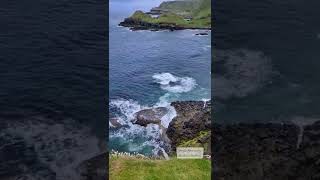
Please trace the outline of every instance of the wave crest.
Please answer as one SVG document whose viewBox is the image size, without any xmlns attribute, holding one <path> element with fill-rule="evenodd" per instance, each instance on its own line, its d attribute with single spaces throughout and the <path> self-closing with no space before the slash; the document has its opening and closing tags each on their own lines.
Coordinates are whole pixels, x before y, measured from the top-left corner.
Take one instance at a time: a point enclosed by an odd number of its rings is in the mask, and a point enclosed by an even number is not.
<svg viewBox="0 0 320 180">
<path fill-rule="evenodd" d="M 175 76 L 170 73 L 157 73 L 152 76 L 156 83 L 160 84 L 161 89 L 165 90 L 169 92 L 176 93 L 181 93 L 188 92 L 194 89 L 197 84 L 195 80 L 196 79 L 194 79 L 190 77 L 181 77 Z"/>
</svg>

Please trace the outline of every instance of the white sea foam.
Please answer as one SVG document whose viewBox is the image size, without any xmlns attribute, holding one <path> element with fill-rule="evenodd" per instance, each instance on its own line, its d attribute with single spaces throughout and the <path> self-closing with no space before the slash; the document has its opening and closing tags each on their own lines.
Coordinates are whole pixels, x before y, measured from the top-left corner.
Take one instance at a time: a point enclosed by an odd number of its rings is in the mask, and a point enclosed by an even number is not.
<svg viewBox="0 0 320 180">
<path fill-rule="evenodd" d="M 163 151 L 164 142 L 161 141 L 161 129 L 159 125 L 153 124 L 149 124 L 146 128 L 139 125 L 132 123 L 135 117 L 135 113 L 144 109 L 154 108 L 159 107 L 166 107 L 168 111 L 161 119 L 161 126 L 168 128 L 169 124 L 176 115 L 176 111 L 170 104 L 174 98 L 175 99 L 182 93 L 188 92 L 192 90 L 197 86 L 196 82 L 193 78 L 189 77 L 179 77 L 174 75 L 170 73 L 157 73 L 152 76 L 155 82 L 159 84 L 160 88 L 167 91 L 163 96 L 159 97 L 159 101 L 152 106 L 144 106 L 133 100 L 120 99 L 112 100 L 110 103 L 110 108 L 116 108 L 119 114 L 117 118 L 120 124 L 124 125 L 123 128 L 120 128 L 110 134 L 110 138 L 118 137 L 124 139 L 125 143 L 129 143 L 129 151 L 138 151 L 142 150 L 145 146 L 153 146 L 153 153 L 156 154 L 160 151 Z M 139 144 L 133 140 L 141 137 L 145 139 L 143 143 Z"/>
<path fill-rule="evenodd" d="M 165 101 L 166 98 L 162 98 L 157 104 L 151 107 L 147 106 L 141 106 L 138 102 L 131 100 L 126 100 L 122 99 L 112 100 L 110 103 L 110 107 L 119 110 L 121 115 L 117 119 L 121 120 L 121 124 L 126 126 L 115 131 L 110 134 L 110 138 L 121 138 L 125 140 L 125 142 L 129 144 L 129 151 L 135 152 L 143 150 L 147 146 L 152 146 L 154 155 L 155 154 L 162 149 L 163 143 L 160 139 L 161 134 L 160 127 L 154 124 L 149 124 L 146 128 L 139 125 L 131 123 L 134 118 L 135 118 L 134 114 L 139 111 L 145 109 L 159 107 L 164 107 L 168 108 L 168 113 L 161 118 L 161 125 L 167 128 L 172 119 L 177 115 L 174 108 L 170 106 L 170 103 Z M 133 140 L 137 138 L 141 137 L 145 138 L 144 143 L 140 144 L 134 143 Z"/>
<path fill-rule="evenodd" d="M 211 45 L 205 45 L 205 46 L 201 48 L 206 51 L 208 50 L 211 50 Z"/>
<path fill-rule="evenodd" d="M 179 77 L 175 76 L 170 73 L 157 73 L 152 76 L 155 81 L 155 82 L 160 84 L 161 89 L 165 90 L 169 92 L 175 93 L 179 93 L 188 92 L 195 88 L 197 84 L 195 80 L 196 79 L 194 79 L 190 77 Z"/>
<path fill-rule="evenodd" d="M 176 115 L 176 112 L 174 108 L 175 107 L 169 106 L 166 107 L 169 109 L 168 113 L 161 118 L 161 125 L 165 127 L 166 128 L 168 128 L 169 124 Z"/>
</svg>

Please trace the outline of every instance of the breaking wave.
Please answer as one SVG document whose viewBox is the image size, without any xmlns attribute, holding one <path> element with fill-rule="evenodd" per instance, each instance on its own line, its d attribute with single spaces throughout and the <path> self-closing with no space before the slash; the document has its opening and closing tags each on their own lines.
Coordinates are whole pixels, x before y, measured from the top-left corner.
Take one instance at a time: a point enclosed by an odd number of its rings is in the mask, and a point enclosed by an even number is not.
<svg viewBox="0 0 320 180">
<path fill-rule="evenodd" d="M 179 93 L 188 92 L 195 88 L 197 84 L 195 80 L 196 79 L 194 79 L 190 77 L 179 77 L 175 76 L 170 73 L 157 73 L 152 76 L 155 81 L 155 82 L 160 84 L 161 89 L 165 90 L 169 92 L 175 93 Z"/>
<path fill-rule="evenodd" d="M 189 92 L 197 86 L 195 79 L 188 77 L 179 77 L 169 73 L 157 73 L 152 76 L 154 82 L 159 84 L 161 89 L 167 91 L 165 94 L 159 97 L 158 102 L 152 105 L 142 105 L 137 101 L 130 99 L 114 99 L 109 102 L 109 108 L 112 113 L 112 118 L 116 119 L 117 127 L 109 121 L 110 132 L 109 137 L 111 141 L 116 141 L 117 145 L 113 148 L 124 147 L 122 151 L 137 152 L 145 154 L 150 154 L 150 148 L 151 150 L 151 154 L 156 155 L 169 147 L 163 140 L 162 137 L 163 128 L 168 128 L 169 124 L 176 115 L 175 109 L 170 105 L 172 101 L 178 100 L 179 94 Z M 154 124 L 150 124 L 145 127 L 131 123 L 135 118 L 135 113 L 136 113 L 144 109 L 156 108 L 157 107 L 164 107 L 168 109 L 168 111 L 161 119 L 161 126 Z M 148 153 L 145 149 L 149 149 Z"/>
</svg>

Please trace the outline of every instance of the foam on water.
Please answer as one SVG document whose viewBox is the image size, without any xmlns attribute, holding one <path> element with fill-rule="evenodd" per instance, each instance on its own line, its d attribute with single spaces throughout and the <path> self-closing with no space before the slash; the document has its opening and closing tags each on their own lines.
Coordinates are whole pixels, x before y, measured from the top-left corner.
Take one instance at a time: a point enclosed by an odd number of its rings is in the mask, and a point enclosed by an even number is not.
<svg viewBox="0 0 320 180">
<path fill-rule="evenodd" d="M 160 97 L 157 103 L 152 106 L 147 106 L 139 104 L 139 102 L 133 100 L 121 99 L 117 99 L 111 100 L 109 104 L 111 109 L 116 111 L 115 115 L 117 120 L 122 126 L 122 127 L 116 130 L 110 131 L 109 139 L 115 138 L 119 138 L 123 139 L 125 143 L 128 143 L 128 150 L 132 152 L 142 151 L 145 147 L 152 147 L 152 153 L 156 154 L 160 151 L 163 151 L 164 142 L 161 141 L 161 137 L 162 129 L 157 125 L 153 124 L 149 124 L 146 128 L 132 123 L 135 117 L 135 113 L 144 109 L 154 108 L 159 107 L 166 107 L 168 111 L 161 119 L 161 126 L 168 128 L 169 124 L 176 115 L 176 110 L 170 105 L 171 101 L 179 96 L 179 93 L 189 92 L 197 85 L 195 80 L 190 77 L 181 77 L 175 76 L 170 73 L 159 73 L 152 76 L 152 77 L 156 82 L 160 84 L 160 88 L 167 91 L 164 95 Z M 115 127 L 110 123 L 110 129 Z"/>
<path fill-rule="evenodd" d="M 122 138 L 125 142 L 129 144 L 129 151 L 134 152 L 141 152 L 144 148 L 149 147 L 153 147 L 152 153 L 154 154 L 158 153 L 164 144 L 160 139 L 161 132 L 159 126 L 154 124 L 149 124 L 146 128 L 139 125 L 131 123 L 135 116 L 133 115 L 139 111 L 145 109 L 157 107 L 167 107 L 169 111 L 166 115 L 161 118 L 161 122 L 162 126 L 167 127 L 172 119 L 176 114 L 175 110 L 168 102 L 160 101 L 156 105 L 151 107 L 147 106 L 141 106 L 138 102 L 131 100 L 117 99 L 119 100 L 113 100 L 109 103 L 111 108 L 115 108 L 120 111 L 120 112 L 117 118 L 120 121 L 118 122 L 124 126 L 116 131 L 110 133 L 109 138 Z M 134 140 L 143 138 L 143 143 L 134 142 Z"/>
<path fill-rule="evenodd" d="M 120 144 L 124 143 L 128 146 L 127 150 L 131 152 L 135 152 L 144 153 L 143 150 L 151 147 L 153 154 L 163 153 L 164 150 L 167 145 L 161 140 L 163 128 L 168 128 L 169 124 L 176 115 L 177 115 L 175 109 L 170 104 L 172 102 L 180 99 L 180 94 L 192 91 L 197 85 L 195 79 L 188 77 L 179 77 L 167 72 L 163 73 L 157 73 L 152 76 L 153 80 L 160 85 L 159 87 L 163 90 L 167 91 L 165 94 L 159 97 L 158 102 L 152 105 L 143 105 L 138 102 L 131 99 L 117 99 L 111 100 L 109 104 L 111 111 L 116 118 L 118 122 L 123 126 L 116 129 L 112 126 L 110 126 L 111 130 L 109 136 L 111 140 L 114 138 L 120 138 Z M 151 124 L 146 127 L 131 123 L 135 118 L 135 113 L 136 113 L 144 109 L 156 108 L 157 107 L 164 107 L 168 109 L 168 111 L 161 119 L 161 125 Z M 202 100 L 207 101 L 207 98 Z"/>
<path fill-rule="evenodd" d="M 197 84 L 195 80 L 196 79 L 194 79 L 190 77 L 179 77 L 175 76 L 170 73 L 157 73 L 152 76 L 155 81 L 155 82 L 160 84 L 161 89 L 165 90 L 169 92 L 175 93 L 179 93 L 188 92 L 195 88 Z"/>
</svg>

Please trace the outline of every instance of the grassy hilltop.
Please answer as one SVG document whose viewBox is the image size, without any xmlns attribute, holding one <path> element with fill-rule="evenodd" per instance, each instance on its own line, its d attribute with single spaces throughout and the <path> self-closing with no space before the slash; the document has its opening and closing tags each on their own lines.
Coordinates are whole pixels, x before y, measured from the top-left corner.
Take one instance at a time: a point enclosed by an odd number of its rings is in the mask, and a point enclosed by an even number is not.
<svg viewBox="0 0 320 180">
<path fill-rule="evenodd" d="M 152 8 L 150 12 L 158 12 L 160 13 L 159 17 L 154 18 L 149 14 L 138 10 L 131 16 L 120 23 L 120 25 L 134 28 L 139 29 L 192 29 L 211 29 L 211 0 L 190 0 L 188 1 L 170 1 L 161 3 L 159 7 Z"/>
<path fill-rule="evenodd" d="M 153 160 L 143 159 L 128 157 L 110 157 L 109 160 L 109 174 L 110 180 L 126 180 L 130 179 L 141 180 L 210 180 L 211 174 L 211 161 L 206 159 L 197 159 L 183 160 L 179 159 L 163 160 Z"/>
</svg>

